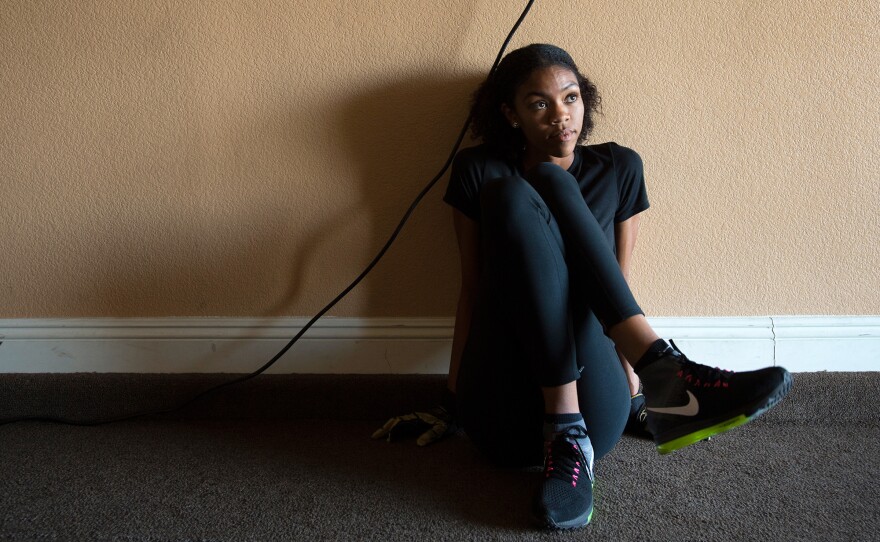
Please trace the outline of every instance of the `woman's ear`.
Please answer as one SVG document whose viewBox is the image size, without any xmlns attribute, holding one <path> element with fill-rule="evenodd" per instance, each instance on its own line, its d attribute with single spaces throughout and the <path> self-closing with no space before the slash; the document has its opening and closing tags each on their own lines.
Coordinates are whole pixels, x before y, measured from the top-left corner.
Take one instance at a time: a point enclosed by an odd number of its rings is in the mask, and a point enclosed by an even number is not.
<svg viewBox="0 0 880 542">
<path fill-rule="evenodd" d="M 517 116 L 514 110 L 512 109 L 505 103 L 501 105 L 502 112 L 505 116 L 512 127 L 517 128 L 519 125 L 519 121 Z"/>
</svg>

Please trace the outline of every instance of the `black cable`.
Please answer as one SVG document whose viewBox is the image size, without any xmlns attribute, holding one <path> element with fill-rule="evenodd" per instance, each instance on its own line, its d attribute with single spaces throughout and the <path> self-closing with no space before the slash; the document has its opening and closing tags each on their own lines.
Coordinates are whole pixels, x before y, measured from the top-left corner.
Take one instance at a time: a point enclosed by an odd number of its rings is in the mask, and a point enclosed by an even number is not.
<svg viewBox="0 0 880 542">
<path fill-rule="evenodd" d="M 416 197 L 383 247 L 356 279 L 311 319 L 276 355 L 260 368 L 251 373 L 205 390 L 176 406 L 168 408 L 123 415 L 117 417 L 83 421 L 58 417 L 24 416 L 0 420 L 0 425 L 26 421 L 39 421 L 80 426 L 93 426 L 106 424 L 148 416 L 172 413 L 200 399 L 208 396 L 224 388 L 247 381 L 263 373 L 283 356 L 319 319 L 359 284 L 381 259 L 393 243 L 417 206 L 449 168 L 467 132 L 471 122 L 470 115 L 465 122 L 445 163 L 442 168 Z M 533 5 L 534 0 L 529 0 L 525 8 L 504 41 L 489 72 L 489 78 L 494 73 L 509 43 Z"/>
</svg>

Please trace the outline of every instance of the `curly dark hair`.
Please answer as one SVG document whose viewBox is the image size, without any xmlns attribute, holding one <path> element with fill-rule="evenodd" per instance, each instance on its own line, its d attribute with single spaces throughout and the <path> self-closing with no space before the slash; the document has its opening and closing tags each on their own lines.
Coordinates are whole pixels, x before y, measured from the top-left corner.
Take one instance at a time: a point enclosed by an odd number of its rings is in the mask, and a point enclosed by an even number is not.
<svg viewBox="0 0 880 542">
<path fill-rule="evenodd" d="M 536 69 L 559 66 L 574 72 L 578 82 L 584 107 L 584 117 L 578 140 L 579 145 L 585 141 L 594 127 L 593 114 L 601 111 L 601 99 L 595 85 L 580 72 L 571 56 L 565 51 L 557 46 L 546 44 L 532 44 L 511 52 L 504 57 L 494 72 L 478 87 L 472 98 L 471 115 L 472 122 L 471 131 L 474 138 L 482 140 L 490 150 L 512 160 L 519 160 L 526 142 L 521 130 L 513 129 L 501 110 L 502 103 L 512 106 L 517 88 L 527 80 Z"/>
</svg>

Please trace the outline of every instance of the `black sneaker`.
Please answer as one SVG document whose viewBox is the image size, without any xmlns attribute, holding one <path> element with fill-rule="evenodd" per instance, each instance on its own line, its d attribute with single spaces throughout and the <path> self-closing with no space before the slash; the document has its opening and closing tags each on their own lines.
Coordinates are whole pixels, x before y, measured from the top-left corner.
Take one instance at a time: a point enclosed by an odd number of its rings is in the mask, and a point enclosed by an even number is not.
<svg viewBox="0 0 880 542">
<path fill-rule="evenodd" d="M 639 366 L 636 370 L 646 389 L 647 423 L 659 453 L 666 454 L 744 424 L 764 413 L 780 401 L 792 387 L 791 373 L 780 367 L 771 367 L 749 372 L 730 372 L 691 362 L 672 344 L 654 361 Z"/>
<path fill-rule="evenodd" d="M 535 514 L 541 525 L 551 529 L 568 529 L 586 526 L 590 522 L 593 512 L 593 451 L 591 446 L 586 451 L 578 444 L 577 439 L 588 438 L 585 430 L 579 426 L 573 426 L 556 436 L 546 447 L 544 465 L 544 477 L 535 507 Z"/>
</svg>

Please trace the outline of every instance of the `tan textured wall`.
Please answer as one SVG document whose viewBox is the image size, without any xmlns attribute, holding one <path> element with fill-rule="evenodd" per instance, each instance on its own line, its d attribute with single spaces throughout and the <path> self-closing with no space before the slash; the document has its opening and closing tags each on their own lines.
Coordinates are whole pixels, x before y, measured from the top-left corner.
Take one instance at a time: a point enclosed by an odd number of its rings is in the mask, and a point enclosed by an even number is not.
<svg viewBox="0 0 880 542">
<path fill-rule="evenodd" d="M 467 99 L 525 2 L 447 0 L 404 4 L 396 1 L 171 1 L 5 0 L 0 7 L 0 317 L 243 315 L 308 315 L 319 308 L 353 279 L 382 243 L 422 185 L 440 167 L 465 114 Z M 635 288 L 649 315 L 880 314 L 878 203 L 880 199 L 880 8 L 875 0 L 685 1 L 539 1 L 511 46 L 540 41 L 556 43 L 570 50 L 604 95 L 604 111 L 594 140 L 612 139 L 637 149 L 644 158 L 653 207 L 646 215 L 633 269 Z M 330 314 L 369 316 L 452 315 L 457 285 L 457 260 L 447 207 L 440 202 L 445 177 L 420 207 L 397 244 L 369 278 Z"/>
</svg>

